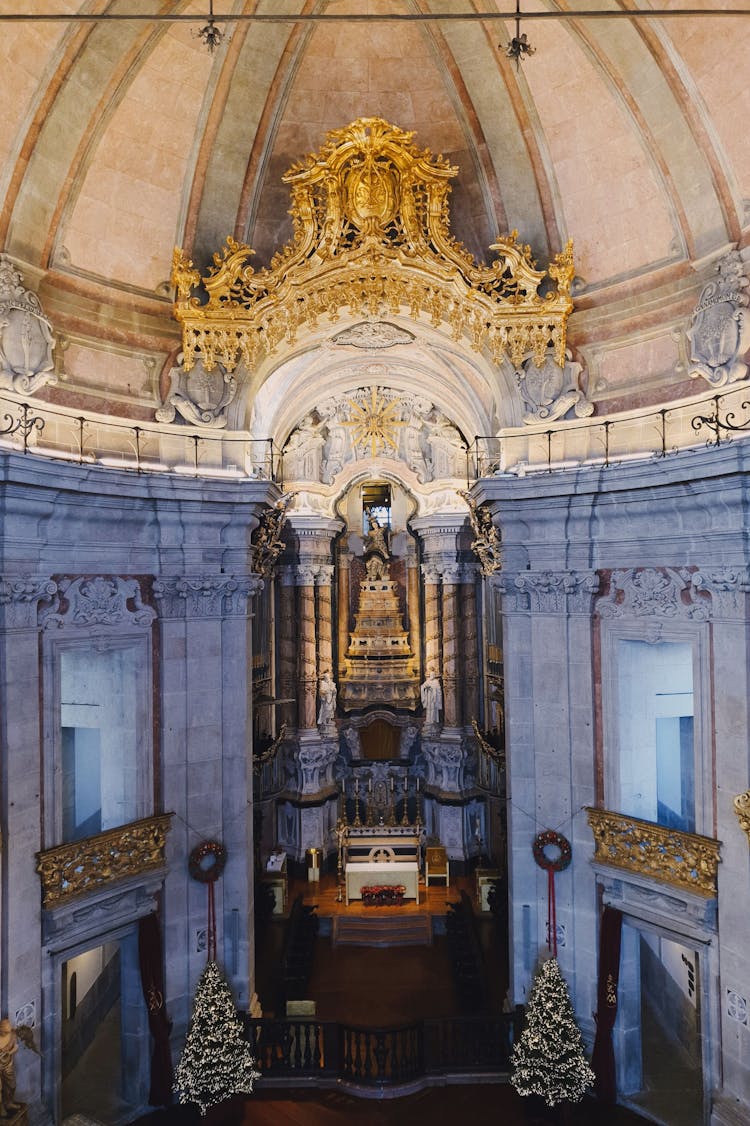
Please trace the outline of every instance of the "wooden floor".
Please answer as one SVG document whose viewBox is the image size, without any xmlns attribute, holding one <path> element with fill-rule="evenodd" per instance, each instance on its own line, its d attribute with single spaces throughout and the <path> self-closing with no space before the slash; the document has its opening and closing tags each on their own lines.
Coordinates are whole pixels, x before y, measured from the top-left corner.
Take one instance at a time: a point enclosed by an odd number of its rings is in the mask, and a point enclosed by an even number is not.
<svg viewBox="0 0 750 1126">
<path fill-rule="evenodd" d="M 290 905 L 300 893 L 307 905 L 315 905 L 322 924 L 307 996 L 315 1001 L 317 1018 L 371 1027 L 392 1027 L 412 1020 L 444 1018 L 460 1014 L 445 934 L 439 934 L 426 945 L 348 945 L 335 943 L 328 933 L 334 918 L 362 920 L 407 919 L 420 915 L 446 916 L 448 902 L 458 901 L 461 889 L 474 896 L 474 878 L 452 879 L 450 886 L 421 884 L 419 904 L 410 899 L 399 906 L 367 907 L 359 901 L 339 902 L 335 874 L 329 874 L 314 882 L 295 881 L 290 884 L 288 900 Z M 284 934 L 284 920 L 276 917 L 258 955 L 257 989 L 265 1016 L 277 1015 L 279 988 L 278 974 Z M 502 1006 L 507 987 L 506 952 L 498 948 L 497 933 L 490 913 L 477 917 L 487 976 L 487 1006 L 497 1012 Z"/>
<path fill-rule="evenodd" d="M 348 1126 L 351 1122 L 359 1126 L 497 1126 L 529 1126 L 533 1120 L 529 1115 L 527 1100 L 521 1099 L 508 1084 L 487 1084 L 437 1087 L 403 1098 L 378 1100 L 356 1098 L 337 1090 L 324 1091 L 302 1090 L 287 1092 L 259 1089 L 227 1114 L 211 1110 L 205 1119 L 192 1107 L 177 1107 L 155 1112 L 139 1120 L 136 1126 Z M 592 1100 L 585 1100 L 568 1111 L 564 1126 L 638 1126 L 646 1120 L 621 1107 L 603 1108 Z"/>
<path fill-rule="evenodd" d="M 487 1082 L 435 1087 L 397 1099 L 355 1097 L 339 1089 L 321 1090 L 300 1088 L 292 1091 L 257 1086 L 256 1092 L 227 1115 L 218 1110 L 201 1119 L 194 1107 L 175 1107 L 146 1116 L 136 1126 L 350 1126 L 482 1126 L 499 1122 L 503 1126 L 529 1126 L 528 1103 L 506 1084 Z M 429 946 L 377 948 L 333 946 L 329 937 L 319 938 L 309 995 L 316 1000 L 318 1018 L 366 1024 L 370 1027 L 391 1026 L 403 1021 L 449 1015 L 455 1008 L 445 936 L 437 936 Z M 289 904 L 301 893 L 307 905 L 316 904 L 320 919 L 336 916 L 367 917 L 425 913 L 445 916 L 448 901 L 458 901 L 461 889 L 474 896 L 474 877 L 452 878 L 450 886 L 420 884 L 420 902 L 408 901 L 400 907 L 364 907 L 359 900 L 348 905 L 338 901 L 336 875 L 325 874 L 319 882 L 293 881 L 289 889 Z M 646 1120 L 622 1108 L 602 1108 L 590 1099 L 569 1111 L 565 1126 L 638 1126 Z M 502 1002 L 504 970 L 491 915 L 477 916 L 493 983 L 492 1005 Z M 280 941 L 285 925 L 278 917 L 271 926 L 263 966 L 259 964 L 258 987 L 263 1001 L 263 976 L 278 966 Z"/>
<path fill-rule="evenodd" d="M 320 881 L 309 882 L 305 880 L 289 881 L 289 902 L 302 893 L 306 904 L 317 904 L 319 917 L 339 915 L 383 915 L 428 913 L 432 915 L 446 915 L 448 901 L 458 901 L 462 889 L 473 899 L 475 894 L 475 880 L 473 876 L 465 877 L 451 876 L 450 885 L 446 888 L 444 883 L 431 883 L 427 888 L 421 876 L 419 888 L 419 902 L 409 899 L 399 906 L 387 907 L 367 907 L 359 900 L 354 900 L 347 906 L 344 899 L 344 888 L 341 889 L 342 901 L 338 901 L 338 888 L 335 874 L 322 874 Z"/>
</svg>

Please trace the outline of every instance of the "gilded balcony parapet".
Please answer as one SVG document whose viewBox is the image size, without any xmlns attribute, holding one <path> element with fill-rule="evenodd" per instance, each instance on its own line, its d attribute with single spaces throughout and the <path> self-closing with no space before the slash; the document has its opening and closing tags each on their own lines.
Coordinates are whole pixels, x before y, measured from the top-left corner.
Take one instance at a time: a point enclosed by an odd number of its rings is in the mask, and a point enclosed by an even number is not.
<svg viewBox="0 0 750 1126">
<path fill-rule="evenodd" d="M 696 834 L 684 832 L 606 810 L 588 807 L 586 811 L 596 844 L 594 861 L 616 867 L 707 897 L 714 897 L 717 893 L 717 874 L 721 842 Z"/>
<path fill-rule="evenodd" d="M 41 877 L 44 908 L 53 908 L 70 899 L 95 890 L 103 886 L 159 868 L 165 864 L 165 849 L 166 833 L 170 827 L 172 814 L 167 813 L 135 821 L 99 834 L 37 853 L 37 869 Z"/>
</svg>

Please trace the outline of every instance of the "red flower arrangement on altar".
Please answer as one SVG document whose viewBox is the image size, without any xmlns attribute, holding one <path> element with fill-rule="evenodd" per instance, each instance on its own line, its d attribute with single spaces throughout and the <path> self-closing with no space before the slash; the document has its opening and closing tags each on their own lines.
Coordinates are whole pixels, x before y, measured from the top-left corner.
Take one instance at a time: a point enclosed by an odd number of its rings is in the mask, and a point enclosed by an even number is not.
<svg viewBox="0 0 750 1126">
<path fill-rule="evenodd" d="M 399 905 L 403 902 L 406 889 L 404 885 L 368 885 L 361 888 L 362 903 L 366 906 Z"/>
</svg>

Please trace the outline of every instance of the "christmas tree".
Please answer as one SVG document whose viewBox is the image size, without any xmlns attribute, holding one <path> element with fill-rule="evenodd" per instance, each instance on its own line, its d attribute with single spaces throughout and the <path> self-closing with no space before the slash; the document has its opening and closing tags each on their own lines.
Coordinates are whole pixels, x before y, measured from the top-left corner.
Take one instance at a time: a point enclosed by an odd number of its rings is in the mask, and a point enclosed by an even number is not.
<svg viewBox="0 0 750 1126">
<path fill-rule="evenodd" d="M 524 1031 L 514 1047 L 511 1060 L 513 1068 L 511 1082 L 520 1095 L 539 1095 L 550 1108 L 562 1102 L 578 1102 L 594 1082 L 594 1075 L 584 1055 L 582 1037 L 576 1021 L 568 990 L 556 959 L 550 958 L 542 963 L 537 971 L 527 1005 Z"/>
<path fill-rule="evenodd" d="M 249 1044 L 242 1038 L 242 1025 L 236 1010 L 230 989 L 216 963 L 209 961 L 197 986 L 192 1016 L 184 1048 L 176 1070 L 174 1087 L 181 1103 L 192 1102 L 197 1104 L 203 1115 L 212 1106 L 235 1094 L 252 1093 L 254 1080 L 260 1076 L 254 1069 L 254 1063 Z"/>
</svg>

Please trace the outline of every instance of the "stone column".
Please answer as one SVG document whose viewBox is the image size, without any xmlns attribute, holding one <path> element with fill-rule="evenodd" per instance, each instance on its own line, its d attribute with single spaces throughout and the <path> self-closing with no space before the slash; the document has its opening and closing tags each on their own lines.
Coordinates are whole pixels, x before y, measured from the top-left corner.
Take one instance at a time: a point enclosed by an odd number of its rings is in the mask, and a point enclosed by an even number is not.
<svg viewBox="0 0 750 1126">
<path fill-rule="evenodd" d="M 352 555 L 348 548 L 342 544 L 339 548 L 338 555 L 338 616 L 337 627 L 338 651 L 337 655 L 339 677 L 345 672 L 345 657 L 349 643 L 350 593 L 351 560 Z"/>
<path fill-rule="evenodd" d="M 478 692 L 479 676 L 478 649 L 477 600 L 476 578 L 478 569 L 474 564 L 465 564 L 461 572 L 460 601 L 461 629 L 461 674 L 463 717 L 464 725 L 469 726 L 473 718 L 479 720 L 479 696 Z"/>
<path fill-rule="evenodd" d="M 440 599 L 440 575 L 436 568 L 429 565 L 423 565 L 425 616 L 424 628 L 425 648 L 425 675 L 431 671 L 439 676 L 442 667 L 441 652 Z"/>
<path fill-rule="evenodd" d="M 31 1003 L 35 1007 L 38 1021 L 37 1044 L 44 1020 L 45 1043 L 54 1044 L 56 1014 L 43 1011 L 40 975 L 41 921 L 41 900 L 35 855 L 43 846 L 50 847 L 60 841 L 41 839 L 39 789 L 42 734 L 38 702 L 41 698 L 38 608 L 52 599 L 57 587 L 47 576 L 7 576 L 0 580 L 0 651 L 3 673 L 0 683 L 0 711 L 3 729 L 3 785 L 0 796 L 4 829 L 1 902 L 3 937 L 2 982 L 3 1014 L 13 1019 L 17 1010 Z M 42 1073 L 47 1100 L 54 1094 L 55 1060 L 22 1050 L 16 1056 L 18 1096 L 29 1102 L 29 1115 L 35 1121 L 42 1121 L 45 1114 L 41 1102 Z M 34 889 L 35 894 L 14 894 L 12 889 Z"/>
<path fill-rule="evenodd" d="M 205 929 L 207 920 L 206 887 L 188 878 L 184 857 L 203 839 L 219 838 L 226 846 L 229 858 L 224 874 L 216 886 L 217 941 L 219 954 L 239 1006 L 247 1006 L 254 982 L 252 771 L 252 708 L 249 672 L 252 666 L 252 639 L 249 604 L 260 583 L 258 576 L 212 575 L 158 578 L 153 585 L 161 632 L 161 715 L 164 806 L 177 814 L 167 841 L 169 868 L 164 891 L 166 928 L 165 948 L 187 951 L 187 964 L 165 960 L 170 1013 L 177 1027 L 186 1027 L 194 988 L 205 963 L 205 953 L 198 950 L 197 935 Z"/>
<path fill-rule="evenodd" d="M 297 568 L 299 618 L 299 656 L 297 689 L 298 699 L 298 726 L 300 730 L 311 730 L 316 728 L 317 679 L 315 603 L 315 586 L 316 568 L 302 565 Z"/>
<path fill-rule="evenodd" d="M 278 599 L 278 611 L 279 631 L 278 635 L 279 667 L 279 695 L 282 699 L 295 701 L 297 692 L 297 653 L 296 636 L 297 628 L 295 567 L 286 565 L 279 570 Z M 296 702 L 280 706 L 278 724 L 286 724 L 289 733 L 296 725 L 297 717 Z"/>
<path fill-rule="evenodd" d="M 571 841 L 574 856 L 583 859 L 592 854 L 591 833 L 580 809 L 594 802 L 595 793 L 592 766 L 594 759 L 592 657 L 592 596 L 598 585 L 598 575 L 589 571 L 525 571 L 497 577 L 503 588 L 503 628 L 506 676 L 508 770 L 513 798 L 508 810 L 509 878 L 512 890 L 512 992 L 520 1000 L 525 996 L 537 957 L 546 948 L 547 882 L 545 873 L 535 864 L 529 842 L 543 828 L 554 827 Z M 566 880 L 556 880 L 558 923 L 572 936 L 571 921 L 575 910 L 575 933 L 557 955 L 565 973 L 576 980 L 580 1022 L 587 1039 L 593 1035 L 592 1013 L 596 1007 L 596 975 L 598 914 L 594 879 L 589 863 L 573 864 Z"/>
<path fill-rule="evenodd" d="M 750 953 L 746 939 L 748 891 L 750 884 L 750 850 L 747 836 L 741 831 L 733 799 L 747 790 L 750 777 L 750 724 L 747 710 L 750 645 L 748 638 L 748 597 L 750 569 L 746 567 L 717 568 L 705 567 L 692 578 L 695 588 L 711 594 L 711 621 L 713 672 L 713 707 L 703 703 L 704 723 L 712 724 L 715 749 L 715 794 L 707 776 L 704 783 L 704 825 L 699 831 L 709 834 L 715 808 L 716 836 L 722 843 L 718 877 L 718 931 L 720 936 L 721 1010 L 701 1012 L 701 1031 L 704 1044 L 703 1070 L 707 1082 L 721 1074 L 722 1107 L 714 1109 L 711 1120 L 719 1126 L 732 1122 L 739 1109 L 735 1099 L 750 1105 L 750 1058 L 745 1027 L 732 1017 L 737 1008 L 729 1004 L 732 997 L 748 999 L 747 984 L 750 979 Z M 708 951 L 704 951 L 701 974 L 709 977 Z M 695 685 L 696 697 L 701 700 L 701 686 Z M 713 1058 L 706 1058 L 706 1050 L 713 1052 Z"/>
<path fill-rule="evenodd" d="M 321 565 L 318 569 L 316 581 L 317 604 L 316 609 L 318 648 L 318 679 L 327 670 L 334 674 L 332 659 L 332 587 L 333 565 Z"/>
<path fill-rule="evenodd" d="M 443 568 L 442 581 L 442 677 L 444 710 L 443 723 L 445 728 L 456 729 L 461 726 L 460 699 L 458 684 L 458 663 L 459 659 L 457 631 L 458 627 L 458 610 L 457 587 L 459 576 L 459 566 L 451 566 Z"/>
<path fill-rule="evenodd" d="M 419 586 L 419 572 L 416 553 L 413 543 L 410 541 L 406 562 L 406 594 L 409 632 L 409 643 L 414 656 L 415 664 L 418 674 L 421 672 L 420 667 L 421 648 L 420 641 L 420 609 Z"/>
</svg>

